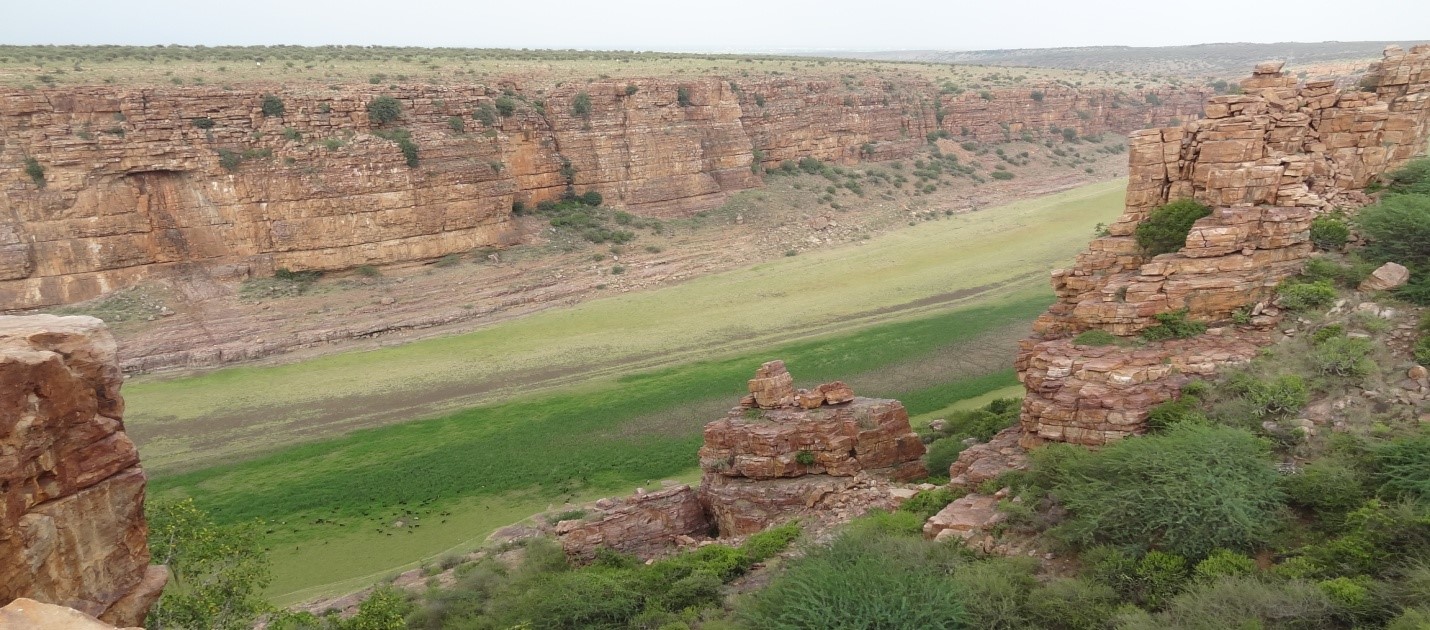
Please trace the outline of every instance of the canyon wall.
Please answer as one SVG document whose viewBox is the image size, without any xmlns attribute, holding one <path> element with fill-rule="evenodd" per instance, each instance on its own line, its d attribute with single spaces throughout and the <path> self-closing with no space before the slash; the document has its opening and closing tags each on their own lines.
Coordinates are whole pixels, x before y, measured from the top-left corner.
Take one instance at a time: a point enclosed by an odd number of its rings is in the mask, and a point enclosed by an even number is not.
<svg viewBox="0 0 1430 630">
<path fill-rule="evenodd" d="M 139 625 L 169 579 L 165 566 L 151 566 L 143 506 L 145 479 L 135 446 L 124 433 L 122 419 L 124 403 L 118 392 L 123 379 L 115 357 L 115 342 L 102 322 L 94 318 L 42 316 L 0 318 L 0 604 L 22 597 L 70 607 L 120 626 Z"/>
<path fill-rule="evenodd" d="M 1066 127 L 1083 134 L 1118 131 L 1194 115 L 1206 88 L 1118 91 L 1055 85 L 952 95 L 924 81 L 793 77 L 738 81 L 710 78 L 605 80 L 532 90 L 516 86 L 333 86 L 329 89 L 270 86 L 129 89 L 104 86 L 0 92 L 0 312 L 84 301 L 157 274 L 202 272 L 223 281 L 270 275 L 275 269 L 324 270 L 433 258 L 474 248 L 509 245 L 519 238 L 510 219 L 513 203 L 532 204 L 573 192 L 599 191 L 610 204 L 646 216 L 683 216 L 720 205 L 733 192 L 762 185 L 758 169 L 807 156 L 843 163 L 908 156 L 924 145 L 927 134 L 942 129 L 954 136 L 993 142 Z M 367 105 L 382 95 L 401 103 L 401 118 L 382 125 L 370 119 Z M 416 163 L 410 166 L 393 131 L 409 133 Z M 478 119 L 505 100 L 513 105 L 510 115 Z M 280 98 L 283 112 L 263 111 L 267 94 Z"/>
<path fill-rule="evenodd" d="M 1297 81 L 1283 75 L 1280 63 L 1263 63 L 1241 85 L 1243 94 L 1209 98 L 1204 118 L 1175 127 L 1139 131 L 1129 137 L 1130 174 L 1125 213 L 1068 268 L 1052 272 L 1057 302 L 1035 324 L 1035 336 L 1023 342 L 1016 366 L 1027 392 L 1022 416 L 1026 444 L 1046 439 L 1096 445 L 1143 431 L 1150 408 L 1174 397 L 1191 376 L 1209 376 L 1224 366 L 1250 360 L 1271 337 L 1263 331 L 1275 324 L 1276 307 L 1268 301 L 1280 281 L 1299 272 L 1312 251 L 1308 227 L 1320 213 L 1359 207 L 1370 200 L 1361 190 L 1379 175 L 1404 164 L 1430 141 L 1430 46 L 1421 45 L 1408 52 L 1392 47 L 1368 73 L 1365 90 L 1336 88 L 1334 80 Z M 1181 251 L 1149 258 L 1140 252 L 1133 236 L 1136 227 L 1156 207 L 1179 198 L 1192 198 L 1212 208 L 1211 215 L 1195 222 Z M 1078 345 L 1071 336 L 1093 328 L 1128 337 L 1157 324 L 1156 315 L 1185 308 L 1190 320 L 1226 325 L 1238 309 L 1248 309 L 1249 326 L 1219 326 L 1198 337 L 1131 347 Z"/>
</svg>

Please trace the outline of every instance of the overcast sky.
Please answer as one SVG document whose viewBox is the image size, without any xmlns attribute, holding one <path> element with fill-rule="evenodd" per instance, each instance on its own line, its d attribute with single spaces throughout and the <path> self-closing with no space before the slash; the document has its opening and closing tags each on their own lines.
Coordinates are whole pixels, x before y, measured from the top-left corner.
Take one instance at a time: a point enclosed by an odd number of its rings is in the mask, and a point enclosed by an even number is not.
<svg viewBox="0 0 1430 630">
<path fill-rule="evenodd" d="M 184 44 L 188 45 L 327 44 L 706 51 L 976 49 L 1108 45 L 1154 46 L 1220 42 L 1430 40 L 1430 0 L 1313 0 L 1081 1 L 1059 0 L 718 0 L 701 2 L 670 0 L 232 0 L 225 2 L 192 0 L 19 0 L 7 3 L 0 26 L 0 44 Z"/>
</svg>

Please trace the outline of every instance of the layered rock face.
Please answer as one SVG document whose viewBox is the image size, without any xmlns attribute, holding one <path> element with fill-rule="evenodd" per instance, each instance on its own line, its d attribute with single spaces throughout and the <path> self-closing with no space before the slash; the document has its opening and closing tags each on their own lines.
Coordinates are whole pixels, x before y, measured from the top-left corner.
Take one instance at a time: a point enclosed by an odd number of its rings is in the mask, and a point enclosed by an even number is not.
<svg viewBox="0 0 1430 630">
<path fill-rule="evenodd" d="M 124 434 L 122 420 L 124 404 L 119 392 L 122 378 L 115 359 L 115 343 L 102 322 L 88 317 L 0 317 L 0 603 L 23 597 L 73 608 L 121 627 L 139 624 L 167 581 L 166 568 L 150 566 L 143 506 L 145 479 L 134 444 Z"/>
<path fill-rule="evenodd" d="M 1255 324 L 1273 324 L 1276 310 L 1265 303 L 1278 282 L 1299 272 L 1312 250 L 1308 231 L 1313 217 L 1330 210 L 1355 208 L 1369 200 L 1360 190 L 1381 173 L 1404 164 L 1430 140 L 1430 46 L 1417 46 L 1408 53 L 1392 47 L 1366 78 L 1375 91 L 1341 90 L 1330 79 L 1298 83 L 1282 75 L 1280 63 L 1261 64 L 1242 84 L 1243 94 L 1209 98 L 1205 118 L 1176 127 L 1135 132 L 1129 142 L 1131 171 L 1125 211 L 1106 237 L 1094 240 L 1071 268 L 1052 272 L 1057 301 L 1035 324 L 1036 336 L 1023 342 L 1016 366 L 1027 391 L 1021 421 L 1030 443 L 1042 439 L 1097 445 L 1142 431 L 1150 408 L 1173 397 L 1189 375 L 1209 375 L 1222 365 L 1249 360 L 1270 337 L 1226 329 L 1193 339 L 1152 344 L 1139 348 L 1077 346 L 1064 337 L 1095 328 L 1128 337 L 1156 324 L 1155 315 L 1185 308 L 1190 319 L 1206 322 L 1226 321 L 1237 309 L 1248 308 Z M 1153 208 L 1179 198 L 1193 198 L 1213 208 L 1212 214 L 1196 222 L 1180 251 L 1148 259 L 1139 252 L 1132 233 Z"/>
<path fill-rule="evenodd" d="M 1084 134 L 1128 130 L 1153 122 L 1192 115 L 1205 90 L 1116 92 L 1061 87 L 996 90 L 982 94 L 941 95 L 933 84 L 912 80 L 847 82 L 796 78 L 762 79 L 744 84 L 713 77 L 682 81 L 658 79 L 572 83 L 548 91 L 478 86 L 382 88 L 362 85 L 307 92 L 270 87 L 283 103 L 282 113 L 264 113 L 264 92 L 201 87 L 130 90 L 106 87 L 0 92 L 0 310 L 36 308 L 89 299 L 162 273 L 203 273 L 231 281 L 276 270 L 327 270 L 423 259 L 518 241 L 509 215 L 514 202 L 530 204 L 572 192 L 599 191 L 611 204 L 648 216 L 681 216 L 720 205 L 730 193 L 761 185 L 755 167 L 808 156 L 843 162 L 908 156 L 921 147 L 928 132 L 943 129 L 956 136 L 995 140 L 1066 127 Z M 371 120 L 366 106 L 382 95 L 400 102 L 401 117 L 385 125 Z M 494 111 L 505 90 L 515 95 L 513 115 L 480 122 L 477 111 Z M 409 166 L 395 135 L 405 129 L 416 149 L 416 166 Z"/>
<path fill-rule="evenodd" d="M 695 537 L 708 535 L 709 523 L 696 491 L 685 484 L 652 493 L 641 493 L 622 499 L 597 501 L 597 513 L 578 520 L 560 521 L 554 530 L 567 555 L 584 561 L 592 559 L 599 548 L 607 548 L 646 559 L 657 556 L 686 541 L 693 542 Z"/>
<path fill-rule="evenodd" d="M 750 534 L 836 499 L 841 495 L 867 487 L 869 479 L 909 480 L 926 475 L 921 459 L 926 449 L 909 425 L 907 412 L 899 401 L 856 397 L 843 383 L 831 383 L 812 390 L 796 390 L 782 361 L 765 363 L 750 384 L 751 395 L 725 417 L 706 425 L 699 455 L 703 474 L 700 498 L 721 536 Z"/>
</svg>

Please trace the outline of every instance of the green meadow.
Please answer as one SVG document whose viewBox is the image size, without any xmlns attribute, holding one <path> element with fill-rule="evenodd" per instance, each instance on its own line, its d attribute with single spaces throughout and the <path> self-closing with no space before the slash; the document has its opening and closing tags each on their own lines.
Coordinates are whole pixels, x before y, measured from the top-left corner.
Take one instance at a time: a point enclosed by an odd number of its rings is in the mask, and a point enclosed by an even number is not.
<svg viewBox="0 0 1430 630">
<path fill-rule="evenodd" d="M 367 352 L 339 354 L 287 365 L 229 369 L 189 378 L 139 380 L 125 386 L 129 425 L 153 474 L 150 491 L 159 496 L 192 496 L 222 522 L 262 519 L 271 537 L 276 579 L 269 593 L 282 604 L 354 588 L 420 560 L 475 547 L 494 529 L 536 512 L 671 479 L 692 480 L 701 427 L 734 404 L 756 366 L 769 359 L 784 358 L 801 386 L 842 378 L 862 395 L 900 398 L 921 422 L 970 399 L 1016 393 L 1011 361 L 1016 341 L 1051 300 L 1046 270 L 1065 262 L 1085 243 L 1094 223 L 1110 221 L 1120 210 L 1120 180 L 919 225 L 856 245 L 789 258 L 656 290 L 599 300 L 489 327 L 469 334 Z"/>
</svg>

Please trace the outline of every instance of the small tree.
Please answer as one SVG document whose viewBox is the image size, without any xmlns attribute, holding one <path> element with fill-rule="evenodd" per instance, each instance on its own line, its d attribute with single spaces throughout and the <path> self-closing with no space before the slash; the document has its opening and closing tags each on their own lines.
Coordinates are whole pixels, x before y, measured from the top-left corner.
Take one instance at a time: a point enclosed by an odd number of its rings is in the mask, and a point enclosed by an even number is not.
<svg viewBox="0 0 1430 630">
<path fill-rule="evenodd" d="M 41 164 L 34 158 L 25 158 L 25 172 L 32 180 L 38 188 L 45 188 L 46 184 L 45 175 L 45 170 Z"/>
<path fill-rule="evenodd" d="M 573 98 L 571 108 L 574 115 L 583 117 L 587 117 L 591 114 L 592 105 L 590 97 L 586 92 L 580 92 Z"/>
<path fill-rule="evenodd" d="M 513 116 L 516 108 L 516 104 L 515 100 L 507 96 L 497 97 L 494 104 L 497 111 L 503 118 Z"/>
<path fill-rule="evenodd" d="M 285 104 L 278 96 L 269 94 L 262 97 L 261 108 L 263 116 L 268 117 L 281 117 L 285 111 Z"/>
<path fill-rule="evenodd" d="M 490 127 L 494 125 L 496 121 L 496 109 L 491 105 L 483 102 L 476 110 L 473 115 L 474 119 L 481 123 L 486 127 Z"/>
<path fill-rule="evenodd" d="M 1033 101 L 1041 103 L 1044 100 L 1045 96 L 1044 92 L 1034 90 L 1030 95 Z"/>
<path fill-rule="evenodd" d="M 369 103 L 367 109 L 370 120 L 379 125 L 387 124 L 396 120 L 401 116 L 402 110 L 401 103 L 396 99 L 390 96 L 380 96 Z"/>
<path fill-rule="evenodd" d="M 635 84 L 631 83 L 625 87 L 625 92 L 624 92 L 627 97 L 635 95 L 638 91 L 638 88 Z"/>
<path fill-rule="evenodd" d="M 219 526 L 189 498 L 178 502 L 150 501 L 146 511 L 149 527 L 149 543 L 152 563 L 168 565 L 172 578 L 162 597 L 150 610 L 146 626 L 153 630 L 172 628 L 196 628 L 234 630 L 251 628 L 257 617 L 272 608 L 260 597 L 271 578 L 269 562 L 261 544 L 259 523 L 234 526 Z"/>
<path fill-rule="evenodd" d="M 205 130 L 212 129 L 215 125 L 215 121 L 208 117 L 193 118 L 192 123 L 196 128 Z"/>
<path fill-rule="evenodd" d="M 686 107 L 691 105 L 691 96 L 688 87 L 677 87 L 677 102 L 682 107 Z"/>
</svg>

